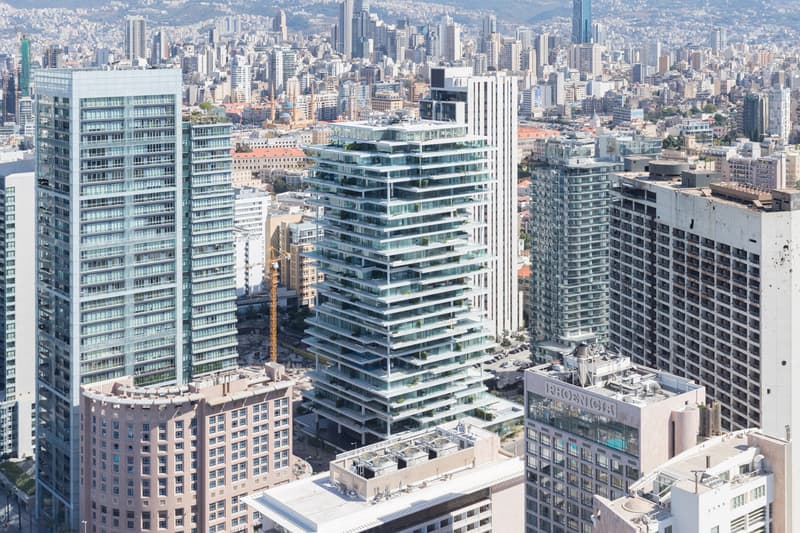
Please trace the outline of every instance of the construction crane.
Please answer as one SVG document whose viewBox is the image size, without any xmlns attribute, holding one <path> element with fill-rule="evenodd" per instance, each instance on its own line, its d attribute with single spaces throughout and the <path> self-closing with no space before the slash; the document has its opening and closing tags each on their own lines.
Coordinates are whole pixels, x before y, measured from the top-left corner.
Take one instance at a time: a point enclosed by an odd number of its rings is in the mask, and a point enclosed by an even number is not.
<svg viewBox="0 0 800 533">
<path fill-rule="evenodd" d="M 270 269 L 269 273 L 270 293 L 270 338 L 269 353 L 271 362 L 277 363 L 277 305 L 278 299 L 277 294 L 279 274 L 279 259 L 289 259 L 288 253 L 276 253 L 275 248 L 270 248 Z"/>
</svg>

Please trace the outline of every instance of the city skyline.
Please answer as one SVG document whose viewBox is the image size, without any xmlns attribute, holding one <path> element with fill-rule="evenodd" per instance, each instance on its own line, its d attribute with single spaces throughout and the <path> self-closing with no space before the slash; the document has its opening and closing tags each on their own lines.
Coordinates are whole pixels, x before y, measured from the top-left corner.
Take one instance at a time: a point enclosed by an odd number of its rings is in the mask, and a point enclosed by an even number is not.
<svg viewBox="0 0 800 533">
<path fill-rule="evenodd" d="M 353 530 L 596 533 L 630 529 L 793 532 L 800 464 L 793 451 L 800 360 L 792 322 L 798 298 L 796 230 L 800 229 L 800 4 L 733 0 L 720 6 L 680 0 L 665 8 L 652 0 L 513 3 L 312 0 L 290 3 L 125 1 L 103 7 L 88 0 L 45 9 L 25 0 L 0 12 L 0 482 L 8 487 L 0 528 L 13 533 L 108 533 L 162 530 L 183 533 L 297 532 Z"/>
</svg>

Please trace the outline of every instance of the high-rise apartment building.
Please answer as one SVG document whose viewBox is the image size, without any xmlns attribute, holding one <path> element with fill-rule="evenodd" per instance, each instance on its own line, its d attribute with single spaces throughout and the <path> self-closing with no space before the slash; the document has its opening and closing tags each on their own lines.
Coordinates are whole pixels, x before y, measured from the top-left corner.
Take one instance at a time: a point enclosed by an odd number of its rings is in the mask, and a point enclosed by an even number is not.
<svg viewBox="0 0 800 533">
<path fill-rule="evenodd" d="M 184 285 L 183 332 L 186 343 L 183 352 L 185 373 L 192 377 L 236 367 L 238 354 L 237 347 L 234 228 L 234 191 L 231 185 L 232 164 L 231 125 L 213 114 L 184 121 L 182 130 L 183 142 L 183 257 L 185 262 L 183 280 Z"/>
<path fill-rule="evenodd" d="M 473 295 L 481 290 L 471 281 L 487 264 L 486 248 L 472 236 L 482 225 L 474 216 L 475 209 L 487 203 L 490 183 L 489 150 L 484 139 L 469 136 L 465 125 L 424 122 L 378 124 L 355 123 L 335 125 L 330 145 L 311 148 L 315 165 L 310 183 L 315 204 L 324 208 L 324 217 L 318 220 L 324 231 L 313 255 L 325 280 L 317 287 L 320 299 L 306 331 L 309 350 L 319 358 L 309 397 L 317 417 L 335 425 L 337 431 L 363 443 L 379 441 L 406 430 L 429 427 L 465 415 L 490 402 L 483 385 L 484 375 L 476 366 L 487 358 L 489 328 L 483 312 L 472 307 Z"/>
<path fill-rule="evenodd" d="M 334 532 L 366 533 L 389 532 L 395 533 L 438 532 L 510 533 L 522 531 L 524 523 L 523 498 L 524 468 L 520 458 L 510 457 L 501 450 L 499 436 L 481 428 L 477 419 L 467 418 L 425 430 L 403 433 L 385 441 L 340 454 L 331 462 L 329 471 L 245 498 L 246 503 L 263 518 L 262 524 L 264 531 L 282 531 L 287 533 Z"/>
<path fill-rule="evenodd" d="M 596 160 L 595 140 L 586 137 L 550 139 L 546 144 L 542 163 L 532 166 L 531 239 L 531 338 L 536 343 L 544 345 L 569 339 L 578 340 L 583 336 L 597 336 L 603 342 L 608 334 L 608 276 L 609 270 L 608 249 L 609 173 L 620 169 L 618 162 Z M 537 357 L 548 358 L 544 352 L 537 350 Z"/>
<path fill-rule="evenodd" d="M 38 217 L 38 263 L 37 512 L 53 521 L 78 529 L 79 387 L 83 384 L 131 375 L 137 385 L 187 382 L 191 377 L 236 365 L 235 297 L 232 248 L 233 200 L 230 185 L 230 124 L 197 121 L 181 125 L 181 76 L 178 70 L 93 71 L 46 69 L 36 73 Z"/>
<path fill-rule="evenodd" d="M 241 55 L 235 55 L 231 65 L 231 95 L 233 100 L 244 103 L 250 103 L 252 94 L 252 82 L 251 65 L 247 64 L 247 58 Z M 283 82 L 282 77 L 277 87 L 283 88 Z"/>
<path fill-rule="evenodd" d="M 131 375 L 82 386 L 80 430 L 82 435 L 80 451 L 81 518 L 87 532 L 158 531 L 212 533 L 227 531 L 252 531 L 260 522 L 243 502 L 245 496 L 295 479 L 292 449 L 292 381 L 288 379 L 281 364 L 269 363 L 264 367 L 246 367 L 197 379 L 178 387 L 137 387 Z"/>
<path fill-rule="evenodd" d="M 704 384 L 708 397 L 720 403 L 722 427 L 729 430 L 761 427 L 766 434 L 788 438 L 800 417 L 794 398 L 795 368 L 800 360 L 796 332 L 791 321 L 792 312 L 800 303 L 796 289 L 798 250 L 792 244 L 800 227 L 800 196 L 790 189 L 769 192 L 735 184 L 696 184 L 688 173 L 684 182 L 678 179 L 655 179 L 646 174 L 620 174 L 612 194 L 611 227 L 611 343 L 615 350 L 640 362 Z M 798 466 L 793 466 L 792 477 L 800 475 Z"/>
<path fill-rule="evenodd" d="M 792 124 L 791 119 L 791 89 L 784 87 L 774 87 L 768 94 L 768 115 L 767 128 L 766 132 L 770 135 L 775 135 L 784 143 L 788 142 L 791 131 Z"/>
<path fill-rule="evenodd" d="M 591 0 L 573 0 L 572 15 L 572 44 L 582 44 L 591 43 L 593 38 L 592 9 Z"/>
<path fill-rule="evenodd" d="M 526 500 L 526 532 L 531 533 L 593 533 L 593 495 L 614 499 L 621 497 L 635 481 L 664 462 L 696 444 L 700 420 L 698 405 L 705 401 L 703 388 L 688 380 L 663 372 L 632 364 L 630 358 L 607 352 L 600 347 L 580 344 L 558 361 L 538 366 L 525 372 L 527 467 Z"/>
<path fill-rule="evenodd" d="M 132 61 L 136 59 L 146 57 L 146 23 L 143 17 L 139 16 L 128 16 L 125 20 L 125 31 L 124 36 L 125 56 Z"/>
<path fill-rule="evenodd" d="M 36 398 L 36 298 L 36 202 L 34 164 L 32 159 L 0 164 L 0 457 L 22 458 L 33 456 L 34 430 L 34 409 Z"/>
<path fill-rule="evenodd" d="M 475 216 L 484 226 L 472 232 L 479 243 L 486 247 L 492 260 L 489 270 L 476 278 L 476 283 L 486 292 L 477 298 L 479 307 L 487 312 L 496 338 L 507 332 L 515 332 L 522 327 L 521 299 L 516 275 L 519 247 L 519 232 L 517 210 L 517 141 L 518 137 L 517 86 L 515 78 L 503 75 L 489 76 L 473 76 L 471 67 L 455 68 L 431 68 L 431 96 L 420 103 L 420 118 L 454 122 L 466 125 L 469 134 L 486 138 L 493 149 L 489 154 L 489 167 L 493 179 L 490 184 L 488 204 L 476 208 Z"/>
</svg>

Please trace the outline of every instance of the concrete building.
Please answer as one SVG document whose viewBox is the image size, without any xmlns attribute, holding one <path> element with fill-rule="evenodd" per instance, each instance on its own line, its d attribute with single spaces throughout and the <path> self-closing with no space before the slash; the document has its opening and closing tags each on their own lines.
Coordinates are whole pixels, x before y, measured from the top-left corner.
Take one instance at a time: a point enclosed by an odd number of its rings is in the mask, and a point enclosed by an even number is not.
<svg viewBox="0 0 800 533">
<path fill-rule="evenodd" d="M 479 244 L 487 247 L 492 262 L 488 271 L 476 279 L 476 284 L 486 291 L 477 300 L 479 307 L 487 312 L 495 336 L 499 338 L 505 332 L 514 332 L 522 328 L 521 297 L 515 272 L 519 253 L 519 230 L 516 206 L 517 198 L 517 168 L 518 108 L 517 85 L 515 78 L 502 75 L 490 76 L 473 76 L 471 68 L 431 68 L 431 96 L 420 103 L 420 118 L 447 121 L 467 125 L 469 135 L 485 137 L 493 149 L 488 156 L 492 175 L 489 203 L 476 211 L 475 216 L 485 226 L 473 232 Z"/>
<path fill-rule="evenodd" d="M 739 155 L 727 158 L 723 165 L 723 175 L 728 181 L 765 190 L 782 189 L 787 186 L 786 173 L 786 155 L 780 151 L 769 155 L 753 157 L 748 157 Z"/>
<path fill-rule="evenodd" d="M 472 306 L 472 298 L 480 289 L 470 281 L 486 268 L 486 248 L 472 237 L 483 225 L 473 217 L 476 208 L 484 207 L 490 194 L 489 153 L 485 140 L 468 135 L 465 125 L 427 122 L 404 122 L 377 124 L 361 122 L 335 125 L 331 144 L 309 148 L 315 163 L 310 183 L 314 204 L 324 208 L 324 216 L 317 221 L 325 232 L 312 256 L 325 279 L 318 287 L 321 300 L 308 323 L 305 342 L 319 359 L 312 377 L 315 388 L 308 394 L 314 413 L 352 441 L 375 442 L 407 430 L 434 426 L 472 412 L 491 401 L 485 393 L 483 372 L 474 366 L 488 359 L 489 331 L 485 315 Z"/>
<path fill-rule="evenodd" d="M 602 48 L 600 45 L 588 43 L 589 44 L 574 44 L 570 49 L 569 64 L 571 68 L 575 69 L 591 78 L 602 73 Z"/>
<path fill-rule="evenodd" d="M 263 516 L 264 533 L 284 532 L 293 533 L 322 533 L 390 531 L 396 533 L 427 531 L 488 533 L 522 531 L 524 523 L 523 498 L 524 467 L 520 459 L 503 454 L 497 435 L 479 428 L 473 419 L 467 418 L 460 422 L 454 422 L 427 430 L 400 434 L 386 441 L 338 455 L 330 464 L 330 470 L 307 479 L 245 498 L 248 505 Z"/>
<path fill-rule="evenodd" d="M 389 92 L 383 91 L 385 92 L 379 92 L 371 98 L 371 106 L 374 111 L 386 113 L 394 112 L 403 109 L 404 105 L 404 99 L 398 93 Z"/>
<path fill-rule="evenodd" d="M 245 367 L 171 387 L 136 387 L 131 376 L 103 381 L 82 387 L 81 408 L 80 486 L 82 523 L 87 532 L 157 531 L 215 533 L 226 531 L 252 531 L 259 521 L 242 501 L 246 495 L 295 480 L 292 450 L 292 418 L 291 403 L 293 382 L 288 379 L 282 366 L 270 363 L 263 368 Z"/>
<path fill-rule="evenodd" d="M 568 339 L 578 340 L 582 336 L 598 336 L 602 343 L 608 336 L 608 230 L 610 173 L 620 168 L 620 164 L 613 161 L 598 161 L 595 156 L 595 140 L 587 137 L 561 138 L 547 138 L 542 163 L 530 167 L 533 192 L 531 206 L 531 272 L 530 321 L 532 342 L 539 344 L 536 355 L 543 361 L 550 358 L 545 352 L 550 344 Z"/>
<path fill-rule="evenodd" d="M 251 296 L 262 292 L 266 289 L 265 280 L 268 250 L 266 234 L 266 224 L 271 198 L 267 192 L 244 188 L 236 190 L 234 221 L 234 233 L 236 256 L 236 290 L 237 296 Z"/>
<path fill-rule="evenodd" d="M 36 252 L 36 183 L 33 158 L 0 164 L 0 457 L 7 458 L 33 457 L 34 452 L 34 408 L 36 400 Z"/>
<path fill-rule="evenodd" d="M 705 403 L 704 389 L 688 380 L 663 372 L 632 364 L 630 358 L 607 352 L 599 347 L 582 344 L 562 356 L 561 360 L 535 367 L 525 372 L 527 467 L 526 500 L 526 532 L 531 533 L 569 532 L 592 533 L 593 494 L 615 499 L 625 494 L 631 484 L 669 459 L 696 444 L 699 428 L 700 414 L 697 405 Z"/>
<path fill-rule="evenodd" d="M 134 16 L 132 15 L 125 18 L 124 48 L 125 57 L 132 61 L 141 58 L 146 58 L 146 23 L 144 18 L 140 16 Z"/>
<path fill-rule="evenodd" d="M 784 438 L 800 421 L 800 411 L 795 409 L 796 373 L 800 354 L 790 316 L 800 303 L 794 287 L 798 282 L 798 249 L 792 245 L 800 228 L 800 198 L 797 190 L 787 189 L 768 192 L 731 184 L 684 183 L 678 178 L 654 179 L 645 174 L 624 174 L 616 177 L 611 218 L 611 346 L 640 363 L 666 370 L 704 385 L 709 398 L 720 402 L 722 426 L 726 431 L 760 426 L 766 434 Z M 791 477 L 800 476 L 798 461 L 793 459 Z M 800 505 L 800 495 L 792 494 L 791 508 Z"/>
<path fill-rule="evenodd" d="M 47 520 L 79 529 L 79 388 L 82 384 L 122 376 L 134 376 L 137 385 L 187 382 L 189 378 L 236 365 L 235 291 L 233 265 L 233 194 L 230 185 L 230 125 L 215 121 L 181 123 L 181 72 L 165 69 L 118 71 L 42 69 L 36 72 L 38 219 L 38 257 L 37 512 Z M 72 140 L 65 148 L 61 138 Z"/>
<path fill-rule="evenodd" d="M 767 436 L 757 430 L 741 430 L 708 440 L 676 456 L 630 487 L 631 494 L 612 500 L 599 496 L 595 498 L 595 533 L 639 533 L 643 531 L 662 532 L 707 532 L 729 533 L 784 532 L 793 531 L 792 510 L 787 504 L 787 496 L 791 491 L 791 479 L 786 475 L 789 467 L 789 442 Z"/>
<path fill-rule="evenodd" d="M 324 281 L 324 274 L 318 271 L 312 256 L 315 249 L 315 243 L 325 235 L 323 229 L 315 223 L 307 222 L 300 223 L 282 223 L 280 231 L 281 244 L 280 249 L 282 251 L 280 263 L 281 282 L 288 288 L 297 291 L 298 305 L 313 308 L 316 303 L 317 285 Z"/>
</svg>

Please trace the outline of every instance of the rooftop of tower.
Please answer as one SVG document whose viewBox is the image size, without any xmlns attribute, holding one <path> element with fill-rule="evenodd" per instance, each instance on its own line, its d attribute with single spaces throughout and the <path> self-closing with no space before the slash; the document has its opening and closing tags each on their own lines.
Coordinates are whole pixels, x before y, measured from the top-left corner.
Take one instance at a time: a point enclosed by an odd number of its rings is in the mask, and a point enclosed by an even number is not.
<svg viewBox="0 0 800 533">
<path fill-rule="evenodd" d="M 236 369 L 198 378 L 185 385 L 159 386 L 134 386 L 132 376 L 104 381 L 83 387 L 83 395 L 92 400 L 113 404 L 161 407 L 169 405 L 179 405 L 202 400 L 209 404 L 222 403 L 272 391 L 286 389 L 292 386 L 293 382 L 286 376 L 284 366 L 274 363 L 268 363 L 263 366 L 241 367 Z"/>
<path fill-rule="evenodd" d="M 800 210 L 800 189 L 776 189 L 770 190 L 735 182 L 713 181 L 713 174 L 711 183 L 693 183 L 687 178 L 688 172 L 684 171 L 681 176 L 655 176 L 650 172 L 632 171 L 634 172 L 615 172 L 612 176 L 612 182 L 616 178 L 616 185 L 621 189 L 635 189 L 638 184 L 671 190 L 688 196 L 705 198 L 712 202 L 716 202 L 737 207 L 765 212 L 789 211 Z"/>
<path fill-rule="evenodd" d="M 600 345 L 591 345 L 583 343 L 575 347 L 571 353 L 563 355 L 562 360 L 533 367 L 528 371 L 613 399 L 636 405 L 645 405 L 659 402 L 667 398 L 701 388 L 692 381 L 658 370 L 652 369 L 631 363 L 630 358 L 608 351 Z"/>
</svg>

